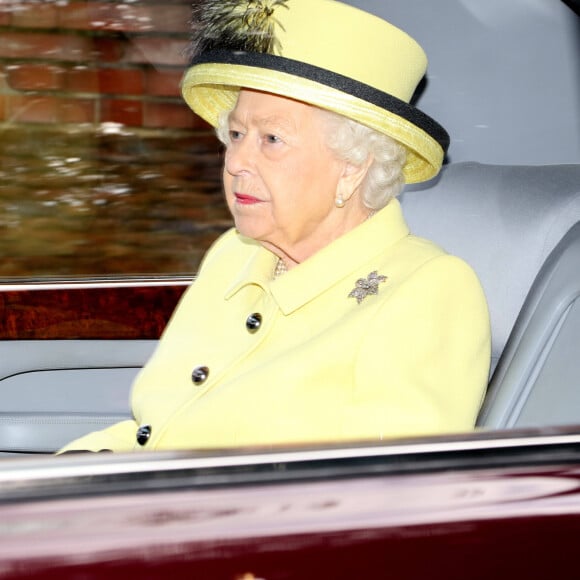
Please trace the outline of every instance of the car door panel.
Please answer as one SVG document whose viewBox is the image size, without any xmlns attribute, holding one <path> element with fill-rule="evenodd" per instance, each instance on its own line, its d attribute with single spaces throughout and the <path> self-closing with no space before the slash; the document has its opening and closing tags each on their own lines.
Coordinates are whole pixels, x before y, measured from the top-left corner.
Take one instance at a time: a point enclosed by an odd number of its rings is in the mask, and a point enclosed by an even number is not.
<svg viewBox="0 0 580 580">
<path fill-rule="evenodd" d="M 0 288 L 0 309 L 2 316 L 0 323 L 0 455 L 19 453 L 52 453 L 69 441 L 84 434 L 130 417 L 129 395 L 133 379 L 152 353 L 165 324 L 188 281 L 129 281 L 56 284 L 50 283 Z"/>
</svg>

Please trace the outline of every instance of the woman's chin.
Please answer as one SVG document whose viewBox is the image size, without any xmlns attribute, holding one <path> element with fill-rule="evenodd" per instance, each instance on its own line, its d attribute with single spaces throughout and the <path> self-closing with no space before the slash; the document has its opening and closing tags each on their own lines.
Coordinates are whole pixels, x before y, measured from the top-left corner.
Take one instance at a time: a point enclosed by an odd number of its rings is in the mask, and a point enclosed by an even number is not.
<svg viewBox="0 0 580 580">
<path fill-rule="evenodd" d="M 242 218 L 235 217 L 234 220 L 235 226 L 237 230 L 242 236 L 260 241 L 266 237 L 266 229 L 262 223 L 255 220 L 250 220 Z"/>
</svg>

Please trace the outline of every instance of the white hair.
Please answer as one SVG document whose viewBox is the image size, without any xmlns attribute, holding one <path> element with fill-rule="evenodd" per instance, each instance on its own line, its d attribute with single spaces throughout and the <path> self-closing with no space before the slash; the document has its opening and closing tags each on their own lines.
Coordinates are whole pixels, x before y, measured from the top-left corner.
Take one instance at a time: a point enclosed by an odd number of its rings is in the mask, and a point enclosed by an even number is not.
<svg viewBox="0 0 580 580">
<path fill-rule="evenodd" d="M 221 112 L 218 118 L 217 124 L 215 128 L 216 134 L 219 140 L 225 145 L 229 145 L 230 140 L 229 131 L 229 116 L 232 110 L 228 109 Z"/>
<path fill-rule="evenodd" d="M 373 159 L 361 184 L 361 193 L 365 206 L 373 210 L 378 210 L 386 206 L 390 200 L 398 195 L 402 190 L 405 184 L 403 169 L 406 159 L 406 152 L 405 148 L 389 136 L 361 124 L 342 115 L 320 109 L 328 127 L 327 136 L 327 145 L 339 159 L 346 161 L 356 166 L 363 165 L 369 158 Z"/>
<path fill-rule="evenodd" d="M 326 144 L 337 158 L 357 166 L 362 166 L 370 157 L 372 160 L 360 187 L 364 205 L 371 210 L 378 210 L 384 207 L 402 191 L 405 183 L 403 169 L 406 159 L 406 151 L 404 147 L 388 136 L 341 115 L 315 107 L 324 120 Z M 229 134 L 228 117 L 231 111 L 221 112 L 216 129 L 216 133 L 221 142 L 227 146 L 229 142 Z"/>
</svg>

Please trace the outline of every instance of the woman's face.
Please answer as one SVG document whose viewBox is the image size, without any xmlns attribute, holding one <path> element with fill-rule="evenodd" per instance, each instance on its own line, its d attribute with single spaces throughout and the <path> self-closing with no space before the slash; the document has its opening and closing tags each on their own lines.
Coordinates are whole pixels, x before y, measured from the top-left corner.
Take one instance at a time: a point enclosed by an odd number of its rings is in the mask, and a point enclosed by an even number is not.
<svg viewBox="0 0 580 580">
<path fill-rule="evenodd" d="M 242 90 L 237 103 L 229 117 L 229 143 L 226 151 L 224 169 L 224 184 L 226 199 L 238 230 L 243 235 L 257 240 L 276 253 L 299 263 L 353 226 L 348 226 L 351 208 L 335 208 L 336 192 L 345 170 L 346 163 L 335 158 L 325 143 L 324 120 L 317 108 L 290 99 L 254 91 Z"/>
</svg>

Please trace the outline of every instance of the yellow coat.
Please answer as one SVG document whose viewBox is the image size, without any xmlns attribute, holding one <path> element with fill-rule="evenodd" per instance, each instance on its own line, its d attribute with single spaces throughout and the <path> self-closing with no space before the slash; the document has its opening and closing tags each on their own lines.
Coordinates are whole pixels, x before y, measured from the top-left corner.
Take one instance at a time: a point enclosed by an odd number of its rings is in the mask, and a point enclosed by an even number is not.
<svg viewBox="0 0 580 580">
<path fill-rule="evenodd" d="M 257 243 L 229 230 L 209 250 L 197 278 L 180 302 L 154 354 L 135 381 L 132 396 L 134 418 L 75 441 L 64 450 L 192 449 L 289 443 L 371 440 L 418 434 L 472 430 L 487 382 L 490 356 L 490 331 L 486 302 L 476 275 L 462 260 L 446 254 L 431 242 L 410 235 L 397 201 L 392 201 L 387 207 L 292 270 L 272 281 L 276 258 Z M 387 278 L 377 283 L 378 294 L 368 294 L 359 302 L 348 294 L 373 271 Z M 142 445 L 136 443 L 136 431 L 142 425 L 149 426 L 150 438 Z M 248 316 L 258 313 L 262 319 L 259 324 Z"/>
</svg>

